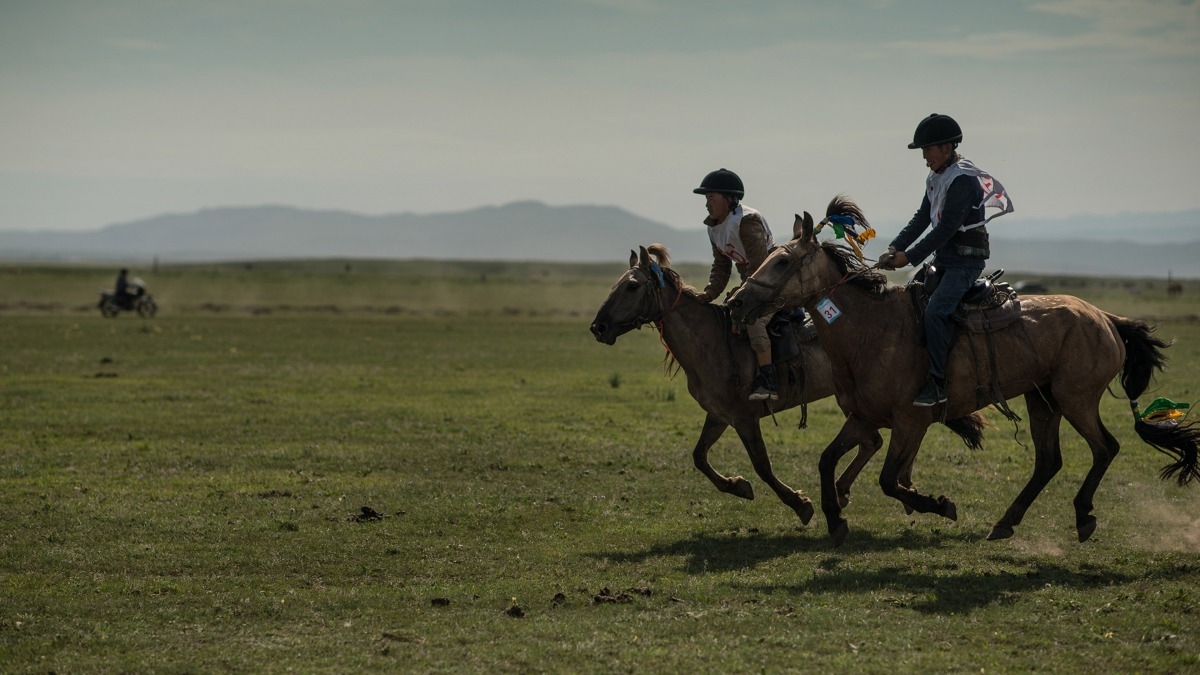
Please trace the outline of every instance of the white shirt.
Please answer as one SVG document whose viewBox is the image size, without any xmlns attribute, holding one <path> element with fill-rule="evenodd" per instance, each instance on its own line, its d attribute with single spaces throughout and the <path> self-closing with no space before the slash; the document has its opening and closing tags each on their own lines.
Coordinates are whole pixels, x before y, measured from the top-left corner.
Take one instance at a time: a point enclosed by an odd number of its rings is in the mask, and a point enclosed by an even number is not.
<svg viewBox="0 0 1200 675">
<path fill-rule="evenodd" d="M 1002 210 L 980 222 L 962 226 L 959 231 L 964 231 L 982 226 L 994 218 L 1013 211 L 1013 206 L 1003 186 L 993 177 L 973 164 L 969 159 L 960 156 L 957 162 L 953 163 L 940 173 L 931 171 L 926 182 L 926 189 L 930 204 L 930 216 L 933 228 L 937 228 L 942 216 L 942 210 L 949 187 L 957 176 L 966 175 L 976 177 L 982 190 L 983 200 L 974 208 L 991 207 Z"/>
<path fill-rule="evenodd" d="M 745 247 L 740 237 L 740 224 L 744 216 L 748 214 L 755 214 L 762 220 L 769 248 L 774 246 L 773 236 L 765 218 L 756 210 L 739 204 L 720 224 L 708 227 L 709 238 L 716 250 L 728 257 L 738 264 L 748 264 L 748 259 Z"/>
</svg>

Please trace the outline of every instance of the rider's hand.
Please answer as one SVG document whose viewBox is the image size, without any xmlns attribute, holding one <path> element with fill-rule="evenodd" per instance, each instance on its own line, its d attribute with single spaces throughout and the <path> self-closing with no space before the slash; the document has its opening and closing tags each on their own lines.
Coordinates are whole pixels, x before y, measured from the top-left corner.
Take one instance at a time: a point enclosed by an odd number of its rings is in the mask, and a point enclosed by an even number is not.
<svg viewBox="0 0 1200 675">
<path fill-rule="evenodd" d="M 697 299 L 701 302 L 707 304 L 711 302 L 711 297 L 702 292 L 697 294 Z"/>
<path fill-rule="evenodd" d="M 894 270 L 906 266 L 908 262 L 905 252 L 901 251 L 895 251 L 890 248 L 888 252 L 882 255 L 878 258 L 877 265 L 881 268 L 890 270 Z"/>
</svg>

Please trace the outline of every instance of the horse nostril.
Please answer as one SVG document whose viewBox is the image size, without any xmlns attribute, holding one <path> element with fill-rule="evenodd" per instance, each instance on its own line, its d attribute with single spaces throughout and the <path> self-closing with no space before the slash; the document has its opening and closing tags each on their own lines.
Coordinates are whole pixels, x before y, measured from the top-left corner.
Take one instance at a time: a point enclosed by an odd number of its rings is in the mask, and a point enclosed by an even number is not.
<svg viewBox="0 0 1200 675">
<path fill-rule="evenodd" d="M 593 323 L 590 328 L 592 334 L 598 337 L 604 332 L 605 326 L 601 324 Z"/>
</svg>

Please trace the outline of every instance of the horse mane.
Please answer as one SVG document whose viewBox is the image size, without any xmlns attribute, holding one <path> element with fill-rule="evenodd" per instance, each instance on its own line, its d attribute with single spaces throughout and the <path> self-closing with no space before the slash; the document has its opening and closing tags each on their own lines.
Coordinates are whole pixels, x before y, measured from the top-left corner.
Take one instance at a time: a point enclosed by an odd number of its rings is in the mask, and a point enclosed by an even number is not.
<svg viewBox="0 0 1200 675">
<path fill-rule="evenodd" d="M 699 292 L 684 282 L 680 274 L 671 267 L 670 255 L 666 246 L 660 243 L 655 243 L 646 247 L 646 251 L 656 260 L 663 271 L 664 276 L 679 290 L 680 294 L 685 295 L 693 299 L 697 299 Z M 668 347 L 662 363 L 664 371 L 670 379 L 674 378 L 682 368 L 671 350 Z M 723 332 L 728 340 L 732 333 L 728 328 L 730 324 L 729 310 L 722 305 L 706 303 L 705 306 L 714 311 L 727 328 Z"/>
<path fill-rule="evenodd" d="M 889 283 L 886 276 L 858 259 L 853 251 L 832 241 L 821 242 L 822 248 L 833 260 L 839 271 L 844 275 L 852 274 L 845 283 L 877 295 L 882 294 L 888 289 Z"/>
<path fill-rule="evenodd" d="M 833 241 L 822 242 L 823 248 L 830 254 L 840 272 L 844 275 L 854 273 L 847 283 L 851 285 L 875 294 L 882 294 L 888 287 L 887 277 L 880 272 L 866 265 L 852 250 Z M 847 194 L 838 194 L 829 202 L 825 216 L 840 215 L 852 217 L 865 228 L 870 228 L 869 222 L 861 209 Z"/>
<path fill-rule="evenodd" d="M 838 194 L 832 199 L 827 207 L 826 216 L 837 215 L 844 215 L 852 217 L 866 228 L 870 227 L 869 222 L 859 206 L 847 194 Z"/>
<path fill-rule="evenodd" d="M 700 293 L 694 288 L 684 282 L 681 276 L 671 265 L 670 254 L 666 246 L 660 243 L 653 243 L 646 247 L 647 252 L 656 259 L 666 276 L 670 278 L 673 284 L 685 294 L 695 297 Z"/>
</svg>

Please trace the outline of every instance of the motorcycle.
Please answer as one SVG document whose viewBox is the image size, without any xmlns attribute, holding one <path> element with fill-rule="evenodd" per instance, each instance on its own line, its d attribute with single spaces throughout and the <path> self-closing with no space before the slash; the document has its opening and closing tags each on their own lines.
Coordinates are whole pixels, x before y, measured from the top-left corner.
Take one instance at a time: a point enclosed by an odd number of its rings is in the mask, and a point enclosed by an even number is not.
<svg viewBox="0 0 1200 675">
<path fill-rule="evenodd" d="M 127 293 L 119 296 L 112 290 L 106 289 L 100 290 L 100 299 L 98 306 L 103 316 L 107 318 L 115 318 L 122 311 L 136 312 L 140 316 L 144 318 L 154 317 L 157 311 L 157 305 L 152 296 L 147 292 L 141 280 L 136 278 L 130 282 Z"/>
</svg>

